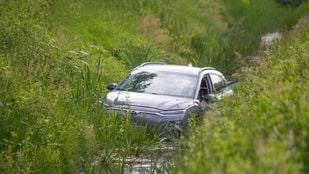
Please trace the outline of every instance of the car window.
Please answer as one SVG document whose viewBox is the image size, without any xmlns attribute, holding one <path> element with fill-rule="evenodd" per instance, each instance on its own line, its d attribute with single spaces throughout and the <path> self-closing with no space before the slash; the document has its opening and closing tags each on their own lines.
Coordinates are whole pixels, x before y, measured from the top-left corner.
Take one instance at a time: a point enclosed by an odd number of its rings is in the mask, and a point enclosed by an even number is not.
<svg viewBox="0 0 309 174">
<path fill-rule="evenodd" d="M 139 72 L 131 75 L 119 86 L 118 90 L 122 90 L 136 92 L 153 94 L 166 95 L 176 96 L 187 97 L 193 98 L 195 91 L 196 86 L 198 77 L 196 76 L 183 74 L 179 73 L 163 72 L 148 72 L 142 71 L 144 72 Z"/>
<path fill-rule="evenodd" d="M 216 92 L 222 89 L 225 85 L 225 79 L 221 76 L 214 74 L 210 74 L 210 76 L 213 86 L 215 92 Z"/>
<path fill-rule="evenodd" d="M 210 90 L 208 86 L 209 86 L 207 80 L 208 82 L 207 77 L 204 77 L 201 81 L 200 89 L 199 93 L 199 97 L 200 101 L 204 100 L 206 97 L 206 95 L 210 93 Z"/>
</svg>

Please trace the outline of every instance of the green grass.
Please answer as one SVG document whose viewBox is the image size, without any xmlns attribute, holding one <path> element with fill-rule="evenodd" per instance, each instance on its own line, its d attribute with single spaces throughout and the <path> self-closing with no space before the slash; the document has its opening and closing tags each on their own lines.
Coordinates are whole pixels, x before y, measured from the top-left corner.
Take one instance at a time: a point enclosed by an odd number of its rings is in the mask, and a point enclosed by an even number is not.
<svg viewBox="0 0 309 174">
<path fill-rule="evenodd" d="M 261 58 L 260 65 L 247 74 L 243 76 L 236 95 L 216 105 L 205 116 L 204 125 L 199 127 L 192 131 L 188 139 L 183 141 L 181 150 L 182 154 L 176 165 L 175 173 L 186 173 L 190 172 L 195 173 L 308 173 L 308 149 L 309 145 L 308 132 L 309 128 L 308 121 L 309 117 L 308 106 L 308 67 L 309 31 L 306 27 L 304 32 L 294 39 L 286 40 L 273 46 L 272 50 Z"/>
<path fill-rule="evenodd" d="M 154 1 L 144 0 L 128 1 L 124 0 L 90 1 L 39 0 L 15 1 L 1 0 L 0 5 L 0 173 L 41 173 L 108 172 L 121 173 L 124 169 L 124 160 L 118 163 L 114 161 L 131 156 L 147 155 L 154 146 L 158 147 L 158 135 L 133 124 L 127 119 L 104 113 L 101 101 L 107 92 L 106 85 L 112 82 L 119 82 L 134 67 L 145 61 L 164 61 L 169 63 L 186 64 L 190 62 L 199 66 L 213 66 L 231 75 L 237 68 L 239 61 L 251 53 L 262 33 L 287 28 L 294 24 L 297 18 L 308 11 L 308 3 L 298 7 L 288 7 L 278 6 L 270 1 L 250 1 L 249 6 L 240 1 L 233 2 L 225 1 L 192 0 Z M 265 8 L 268 13 L 262 16 L 255 14 Z M 243 20 L 243 16 L 249 16 Z"/>
<path fill-rule="evenodd" d="M 231 34 L 234 41 L 233 41 L 238 47 L 240 53 L 247 55 L 252 53 L 257 47 L 260 41 L 260 37 L 264 34 L 269 32 L 284 31 L 289 29 L 296 23 L 298 18 L 304 14 L 308 13 L 308 4 L 304 4 L 302 7 L 297 8 L 290 6 L 285 6 L 275 3 L 275 1 L 261 0 L 255 0 L 233 1 L 223 0 L 227 11 L 229 12 L 227 15 L 227 21 L 232 31 Z"/>
</svg>

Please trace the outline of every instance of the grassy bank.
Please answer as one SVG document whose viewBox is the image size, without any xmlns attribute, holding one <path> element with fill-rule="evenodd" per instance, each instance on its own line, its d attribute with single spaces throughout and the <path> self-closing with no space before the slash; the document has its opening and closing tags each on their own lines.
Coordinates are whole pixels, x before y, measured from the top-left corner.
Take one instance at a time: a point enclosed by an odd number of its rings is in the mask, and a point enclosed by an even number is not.
<svg viewBox="0 0 309 174">
<path fill-rule="evenodd" d="M 207 113 L 203 125 L 192 132 L 188 140 L 186 139 L 183 144 L 183 155 L 176 165 L 176 173 L 186 173 L 190 172 L 195 173 L 308 173 L 308 157 L 309 141 L 308 137 L 309 126 L 308 121 L 309 117 L 308 104 L 308 82 L 309 74 L 308 70 L 309 42 L 309 32 L 308 25 L 302 26 L 303 30 L 299 30 L 296 36 L 294 31 L 293 37 L 289 37 L 283 41 L 274 45 L 270 52 L 266 53 L 260 61 L 260 65 L 244 76 L 235 96 L 213 107 L 211 112 Z"/>
<path fill-rule="evenodd" d="M 1 0 L 0 5 L 0 173 L 40 173 L 111 172 L 122 173 L 125 166 L 122 160 L 129 156 L 139 156 L 145 154 L 152 148 L 158 145 L 158 136 L 130 123 L 128 119 L 120 119 L 103 111 L 101 100 L 107 92 L 105 86 L 111 82 L 118 82 L 135 66 L 145 61 L 161 61 L 180 64 L 192 63 L 199 66 L 214 66 L 225 72 L 233 73 L 242 59 L 252 52 L 261 33 L 288 28 L 309 8 L 307 4 L 297 7 L 279 6 L 271 1 L 236 1 L 232 3 L 225 1 L 192 0 L 154 1 L 143 0 L 129 1 L 124 0 L 88 1 L 37 0 L 17 1 Z M 254 15 L 261 10 L 267 10 L 270 17 Z"/>
</svg>

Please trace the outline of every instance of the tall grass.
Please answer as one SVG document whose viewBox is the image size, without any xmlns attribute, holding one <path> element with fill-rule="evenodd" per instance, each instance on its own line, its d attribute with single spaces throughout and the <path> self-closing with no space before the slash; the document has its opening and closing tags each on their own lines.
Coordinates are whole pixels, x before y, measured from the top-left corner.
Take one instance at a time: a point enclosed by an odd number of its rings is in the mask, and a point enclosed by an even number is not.
<svg viewBox="0 0 309 174">
<path fill-rule="evenodd" d="M 229 13 L 226 14 L 226 18 L 228 23 L 232 31 L 230 33 L 233 40 L 232 43 L 238 46 L 238 52 L 245 55 L 251 54 L 258 46 L 261 36 L 266 33 L 279 31 L 283 32 L 289 29 L 296 23 L 298 18 L 304 14 L 308 13 L 308 4 L 304 4 L 300 7 L 296 8 L 291 6 L 283 6 L 273 1 L 262 0 L 234 1 L 223 0 L 226 9 Z"/>
<path fill-rule="evenodd" d="M 122 64 L 116 61 L 114 57 L 102 47 L 92 45 L 71 49 L 73 44 L 66 47 L 61 47 L 61 43 L 54 39 L 48 31 L 45 24 L 41 23 L 45 14 L 40 7 L 36 8 L 31 5 L 39 5 L 34 1 L 27 2 L 10 2 L 8 6 L 1 5 L 1 22 L 0 41 L 1 45 L 0 52 L 0 93 L 1 97 L 0 102 L 0 173 L 64 173 L 92 171 L 106 171 L 111 172 L 116 171 L 120 172 L 124 170 L 124 161 L 115 164 L 115 159 L 141 155 L 155 144 L 157 137 L 142 128 L 137 129 L 128 119 L 121 119 L 117 116 L 109 115 L 103 111 L 103 104 L 99 102 L 106 92 L 105 86 L 108 82 L 117 81 L 124 77 L 127 73 Z M 44 15 L 36 17 L 37 11 L 42 12 Z M 35 13 L 29 12 L 28 9 L 32 9 Z"/>
<path fill-rule="evenodd" d="M 243 16 L 234 14 L 233 8 L 238 8 L 242 1 L 233 4 L 223 1 L 192 0 L 157 1 L 139 0 L 134 1 L 120 0 L 94 1 L 30 0 L 24 1 L 18 0 L 14 1 L 2 0 L 0 4 L 0 173 L 38 173 L 123 172 L 125 165 L 124 159 L 129 156 L 139 156 L 145 154 L 154 146 L 158 146 L 158 136 L 154 133 L 148 132 L 143 128 L 130 123 L 129 119 L 107 114 L 103 109 L 101 101 L 107 92 L 104 86 L 111 82 L 118 82 L 128 73 L 130 69 L 144 61 L 165 61 L 171 63 L 186 64 L 190 62 L 199 66 L 214 66 L 226 72 L 232 73 L 238 65 L 239 55 L 246 54 L 247 48 L 242 51 L 243 44 L 237 45 L 246 39 L 253 43 L 258 36 L 248 34 L 254 24 L 249 20 L 255 20 L 259 16 L 250 17 L 243 23 L 238 23 Z M 294 9 L 276 6 L 274 12 L 283 11 L 285 15 L 289 12 L 294 16 Z M 284 18 L 276 17 L 282 21 L 275 27 L 281 27 L 293 20 L 289 17 L 287 23 Z M 246 28 L 250 29 L 245 36 L 238 39 L 237 34 Z M 266 18 L 262 18 L 257 25 L 265 26 L 270 23 Z M 244 14 L 251 14 L 250 10 L 241 6 L 240 11 Z M 300 15 L 306 11 L 305 5 L 298 7 Z M 257 8 L 268 8 L 261 5 Z M 263 29 L 261 33 L 269 30 Z"/>
<path fill-rule="evenodd" d="M 236 95 L 215 106 L 206 115 L 203 126 L 197 128 L 191 133 L 190 138 L 185 140 L 182 145 L 183 153 L 176 165 L 175 173 L 260 173 L 308 173 L 308 159 L 307 161 L 309 143 L 307 134 L 309 129 L 308 120 L 308 76 L 308 28 L 305 28 L 304 32 L 294 39 L 284 41 L 275 45 L 270 52 L 263 57 L 258 67 L 242 77 L 242 81 L 237 91 Z"/>
</svg>

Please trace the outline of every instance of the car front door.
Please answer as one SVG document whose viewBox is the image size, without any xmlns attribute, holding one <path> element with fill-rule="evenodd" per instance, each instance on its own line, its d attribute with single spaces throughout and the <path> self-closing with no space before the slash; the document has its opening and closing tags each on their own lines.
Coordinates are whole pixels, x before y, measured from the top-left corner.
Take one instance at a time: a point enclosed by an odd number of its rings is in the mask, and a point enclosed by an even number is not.
<svg viewBox="0 0 309 174">
<path fill-rule="evenodd" d="M 212 74 L 212 72 L 209 76 L 211 80 L 212 88 L 211 98 L 216 100 L 220 100 L 225 97 L 228 96 L 233 95 L 233 89 L 235 85 L 231 84 L 228 84 L 223 76 L 216 74 Z"/>
</svg>

